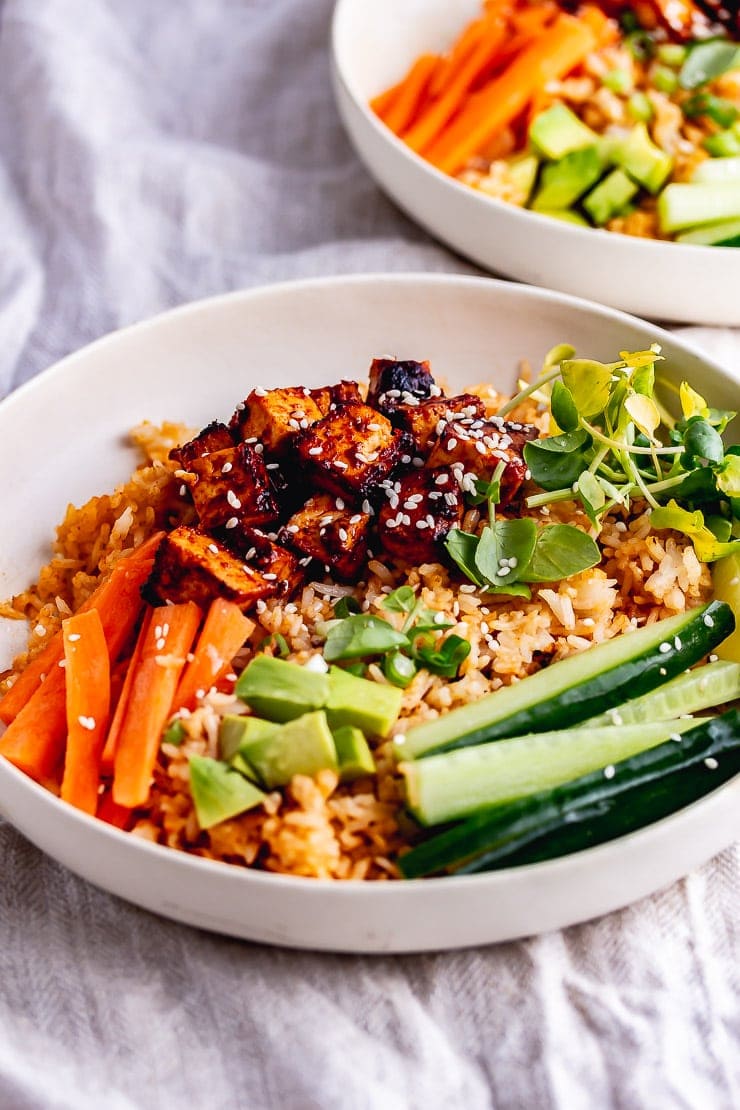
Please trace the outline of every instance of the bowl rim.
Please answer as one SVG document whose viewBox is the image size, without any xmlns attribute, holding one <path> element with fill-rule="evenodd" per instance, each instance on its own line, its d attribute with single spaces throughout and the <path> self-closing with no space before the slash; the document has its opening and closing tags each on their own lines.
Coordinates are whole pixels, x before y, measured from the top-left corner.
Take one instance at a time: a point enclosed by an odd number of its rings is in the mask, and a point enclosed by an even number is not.
<svg viewBox="0 0 740 1110">
<path fill-rule="evenodd" d="M 465 196 L 483 212 L 489 208 L 525 226 L 552 230 L 555 223 L 564 236 L 573 235 L 575 245 L 584 242 L 583 235 L 600 234 L 602 243 L 611 243 L 615 252 L 629 250 L 634 252 L 632 262 L 648 264 L 659 259 L 664 262 L 676 257 L 673 252 L 678 248 L 688 248 L 691 258 L 695 261 L 717 258 L 717 247 L 624 235 L 599 228 L 583 227 L 563 221 L 559 221 L 530 209 L 508 203 L 465 184 L 448 174 L 444 173 L 413 150 L 385 125 L 371 109 L 356 86 L 353 76 L 346 65 L 341 47 L 345 21 L 351 20 L 354 8 L 363 0 L 337 0 L 332 18 L 330 32 L 331 61 L 334 76 L 368 127 L 395 152 L 396 157 L 404 159 L 418 171 L 426 174 L 437 187 L 447 189 L 460 198 Z M 740 247 L 737 252 L 740 263 Z"/>
<path fill-rule="evenodd" d="M 557 878 L 559 873 L 594 863 L 608 866 L 614 857 L 638 843 L 645 845 L 663 837 L 667 829 L 706 808 L 703 821 L 711 821 L 713 811 L 724 804 L 727 794 L 740 785 L 738 775 L 687 807 L 660 820 L 612 841 L 547 861 L 477 874 L 444 876 L 444 882 L 417 879 L 389 882 L 368 882 L 360 879 L 334 880 L 267 872 L 209 859 L 150 842 L 116 828 L 67 804 L 0 756 L 0 776 L 21 792 L 25 791 L 80 833 L 92 832 L 122 848 L 127 843 L 132 852 L 143 852 L 153 860 L 170 860 L 173 868 L 214 877 L 234 875 L 233 881 L 255 883 L 261 888 L 299 891 L 311 898 L 328 894 L 341 900 L 359 895 L 379 899 L 407 898 L 422 887 L 432 898 L 488 884 L 493 895 L 498 887 L 528 881 L 544 874 Z M 142 335 L 157 329 L 160 325 L 244 301 L 331 288 L 339 284 L 404 286 L 431 285 L 493 290 L 494 294 L 585 310 L 590 314 L 649 329 L 659 342 L 662 336 L 705 364 L 726 381 L 735 382 L 733 374 L 689 340 L 634 315 L 569 294 L 484 276 L 438 272 L 406 272 L 335 275 L 278 282 L 236 290 L 189 302 L 111 332 L 70 353 L 0 400 L 0 420 L 16 401 L 44 387 L 49 380 L 69 372 L 78 360 L 85 359 L 133 332 Z"/>
</svg>

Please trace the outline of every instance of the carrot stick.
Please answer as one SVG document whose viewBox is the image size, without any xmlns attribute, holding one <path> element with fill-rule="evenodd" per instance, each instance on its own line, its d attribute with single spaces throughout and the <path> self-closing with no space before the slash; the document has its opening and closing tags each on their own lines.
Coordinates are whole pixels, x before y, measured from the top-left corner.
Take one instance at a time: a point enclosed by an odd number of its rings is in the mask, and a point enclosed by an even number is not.
<svg viewBox="0 0 740 1110">
<path fill-rule="evenodd" d="M 427 112 L 423 113 L 414 126 L 403 134 L 404 141 L 413 149 L 420 152 L 435 140 L 458 109 L 472 86 L 484 70 L 493 63 L 506 37 L 506 27 L 501 21 L 496 20 L 489 23 L 484 34 L 443 95 L 433 102 Z"/>
<path fill-rule="evenodd" d="M 590 27 L 596 38 L 596 45 L 600 47 L 611 44 L 619 37 L 619 29 L 615 20 L 610 18 L 600 9 L 592 4 L 586 4 L 579 10 L 579 17 L 583 23 Z"/>
<path fill-rule="evenodd" d="M 388 111 L 403 87 L 406 79 L 405 76 L 401 81 L 379 94 L 370 101 L 370 106 L 375 114 L 385 121 L 385 117 Z"/>
<path fill-rule="evenodd" d="M 456 174 L 477 151 L 492 139 L 503 127 L 507 126 L 525 109 L 535 93 L 550 81 L 564 76 L 594 47 L 595 39 L 591 29 L 574 17 L 561 14 L 552 26 L 534 40 L 511 64 L 504 72 L 484 89 L 470 97 L 469 102 L 450 127 L 425 153 L 425 157 L 445 173 Z"/>
<path fill-rule="evenodd" d="M 110 709 L 110 662 L 102 623 L 98 612 L 93 609 L 73 616 L 63 622 L 65 671 L 67 738 L 61 793 L 62 799 L 90 814 L 95 814 L 98 803 L 99 770 L 100 754 L 105 739 Z"/>
<path fill-rule="evenodd" d="M 111 622 L 106 616 L 108 609 L 113 608 L 117 611 L 111 616 L 114 622 L 121 617 L 125 620 L 129 605 L 139 604 L 139 590 L 151 571 L 154 555 L 164 533 L 159 532 L 116 563 L 110 575 L 81 606 L 78 613 L 94 608 L 100 610 L 104 625 Z M 64 653 L 62 635 L 60 631 L 51 639 L 42 652 L 29 663 L 0 701 L 0 720 L 9 725 L 37 690 L 42 680 L 42 675 L 48 675 L 62 658 Z"/>
<path fill-rule="evenodd" d="M 96 815 L 99 819 L 120 829 L 127 829 L 130 823 L 132 812 L 129 808 L 117 805 L 113 800 L 111 790 L 106 790 L 100 797 Z"/>
<path fill-rule="evenodd" d="M 385 124 L 398 135 L 411 124 L 425 95 L 429 83 L 439 61 L 438 55 L 426 54 L 419 57 L 412 67 L 404 81 L 403 86 L 385 115 Z"/>
<path fill-rule="evenodd" d="M 14 717 L 0 741 L 0 753 L 32 777 L 46 782 L 54 776 L 63 755 L 66 732 L 66 711 L 64 671 L 56 664 L 39 684 L 34 683 L 34 690 Z M 141 607 L 140 589 L 151 571 L 156 550 L 163 534 L 158 533 L 129 556 L 122 559 L 116 564 L 110 576 L 95 592 L 81 608 L 80 612 L 95 608 L 100 616 L 110 659 L 116 660 L 133 632 Z"/>
<path fill-rule="evenodd" d="M 207 691 L 219 681 L 229 670 L 233 658 L 254 630 L 256 624 L 244 615 L 235 603 L 222 599 L 215 599 L 210 606 L 192 658 L 184 671 L 171 706 L 170 714 L 181 708 L 193 709 L 196 703 L 198 691 Z"/>
<path fill-rule="evenodd" d="M 437 97 L 445 91 L 460 69 L 464 66 L 481 39 L 487 27 L 488 21 L 486 17 L 481 17 L 467 25 L 447 56 L 441 62 L 431 80 L 428 91 L 431 97 Z"/>
<path fill-rule="evenodd" d="M 170 711 L 173 697 L 200 622 L 200 610 L 192 601 L 182 604 L 154 608 L 131 688 L 115 755 L 113 787 L 113 800 L 117 805 L 132 808 L 145 804 L 149 794 L 162 732 Z"/>
<path fill-rule="evenodd" d="M 130 695 L 131 688 L 141 655 L 142 647 L 147 635 L 151 620 L 152 610 L 148 610 L 145 614 L 137 641 L 124 680 L 104 745 L 99 768 L 104 775 L 113 773 L 115 754 L 125 713 Z"/>
</svg>

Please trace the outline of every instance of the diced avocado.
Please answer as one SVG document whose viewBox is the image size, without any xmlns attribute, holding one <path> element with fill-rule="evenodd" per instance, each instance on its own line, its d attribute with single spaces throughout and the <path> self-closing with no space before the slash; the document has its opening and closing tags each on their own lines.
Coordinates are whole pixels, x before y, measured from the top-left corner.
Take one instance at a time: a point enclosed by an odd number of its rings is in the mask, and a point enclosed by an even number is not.
<svg viewBox="0 0 740 1110">
<path fill-rule="evenodd" d="M 240 752 L 237 752 L 230 761 L 231 768 L 237 771 L 253 782 L 257 782 L 259 777 L 254 769 L 248 762 Z"/>
<path fill-rule="evenodd" d="M 558 161 L 545 165 L 542 170 L 540 186 L 532 202 L 532 208 L 538 211 L 550 209 L 566 209 L 597 182 L 602 175 L 605 163 L 604 158 L 598 147 L 589 146 L 571 152 Z"/>
<path fill-rule="evenodd" d="M 404 692 L 399 688 L 356 677 L 339 668 L 332 666 L 328 675 L 329 695 L 326 704 L 327 718 L 332 729 L 351 724 L 366 733 L 383 737 L 387 735 L 398 717 Z"/>
<path fill-rule="evenodd" d="M 523 154 L 511 158 L 507 163 L 510 181 L 517 193 L 517 202 L 526 206 L 534 187 L 539 167 L 539 160 L 535 154 Z"/>
<path fill-rule="evenodd" d="M 740 219 L 724 220 L 687 231 L 677 236 L 677 242 L 697 245 L 714 246 L 740 246 Z"/>
<path fill-rule="evenodd" d="M 260 654 L 253 658 L 237 680 L 236 694 L 258 714 L 273 722 L 286 722 L 325 705 L 329 696 L 329 684 L 327 675 L 310 670 L 297 664 Z"/>
<path fill-rule="evenodd" d="M 333 737 L 323 709 L 303 715 L 281 726 L 272 735 L 242 747 L 240 753 L 256 771 L 262 784 L 269 789 L 286 785 L 295 774 L 314 776 L 323 769 L 338 771 L 337 754 Z"/>
<path fill-rule="evenodd" d="M 586 219 L 577 212 L 571 209 L 538 209 L 539 214 L 581 227 L 589 227 L 591 226 Z"/>
<path fill-rule="evenodd" d="M 638 186 L 620 169 L 615 169 L 590 192 L 583 201 L 583 207 L 597 226 L 603 226 L 611 219 L 623 211 L 638 190 Z"/>
<path fill-rule="evenodd" d="M 339 764 L 340 778 L 341 782 L 350 782 L 360 777 L 376 773 L 375 763 L 367 741 L 359 728 L 347 725 L 334 730 L 333 735 Z"/>
<path fill-rule="evenodd" d="M 230 763 L 243 743 L 265 738 L 273 733 L 280 725 L 253 716 L 225 715 L 221 721 L 218 738 L 220 756 L 225 761 Z"/>
<path fill-rule="evenodd" d="M 599 136 L 588 127 L 568 108 L 562 104 L 555 104 L 550 108 L 536 116 L 530 128 L 529 137 L 533 145 L 548 158 L 558 160 L 570 152 L 583 147 L 597 145 Z"/>
<path fill-rule="evenodd" d="M 664 184 L 673 167 L 673 159 L 664 151 L 652 142 L 644 121 L 635 125 L 625 139 L 615 145 L 612 151 L 613 161 L 631 177 L 650 192 L 655 195 Z"/>
<path fill-rule="evenodd" d="M 189 761 L 190 789 L 200 828 L 207 829 L 261 803 L 265 797 L 264 793 L 236 771 L 221 762 L 207 757 L 191 756 Z"/>
</svg>

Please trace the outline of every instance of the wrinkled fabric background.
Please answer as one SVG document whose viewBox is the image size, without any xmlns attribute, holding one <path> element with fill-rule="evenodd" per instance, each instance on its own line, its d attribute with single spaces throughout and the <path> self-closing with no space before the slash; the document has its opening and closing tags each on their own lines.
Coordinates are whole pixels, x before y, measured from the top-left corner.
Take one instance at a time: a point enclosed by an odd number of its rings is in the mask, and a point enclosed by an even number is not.
<svg viewBox="0 0 740 1110">
<path fill-rule="evenodd" d="M 0 821 L 0 1110 L 163 1110 L 171 1108 L 388 1108 L 682 1108 L 722 1110 L 740 1105 L 740 850 L 730 850 L 672 889 L 601 921 L 523 942 L 455 954 L 376 958 L 300 954 L 238 943 L 163 921 L 95 890 L 51 862 Z M 0 395 L 74 349 L 115 328 L 195 297 L 293 277 L 377 270 L 471 270 L 401 215 L 375 188 L 347 144 L 332 104 L 326 44 L 332 3 L 324 0 L 0 0 Z M 720 329 L 691 329 L 696 340 L 728 365 L 740 365 L 740 334 Z"/>
</svg>

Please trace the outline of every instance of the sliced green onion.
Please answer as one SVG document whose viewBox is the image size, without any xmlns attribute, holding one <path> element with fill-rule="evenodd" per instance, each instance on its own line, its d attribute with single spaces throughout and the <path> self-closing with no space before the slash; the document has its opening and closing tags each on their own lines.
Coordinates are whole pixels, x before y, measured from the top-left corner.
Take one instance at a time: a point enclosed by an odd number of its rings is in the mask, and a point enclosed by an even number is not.
<svg viewBox="0 0 740 1110">
<path fill-rule="evenodd" d="M 413 660 L 399 651 L 395 651 L 385 657 L 383 668 L 384 675 L 392 685 L 405 689 L 412 682 L 417 672 L 417 667 Z"/>
<path fill-rule="evenodd" d="M 286 639 L 280 632 L 267 636 L 261 643 L 258 650 L 264 651 L 272 647 L 273 651 L 273 655 L 285 659 L 290 653 L 290 649 Z"/>
<path fill-rule="evenodd" d="M 335 616 L 339 619 L 343 619 L 353 614 L 358 614 L 361 610 L 359 602 L 353 596 L 349 595 L 338 599 L 333 608 Z"/>
<path fill-rule="evenodd" d="M 649 122 L 652 118 L 654 111 L 652 104 L 648 96 L 639 90 L 632 94 L 627 102 L 627 108 L 628 112 L 633 119 L 639 122 Z"/>
<path fill-rule="evenodd" d="M 613 69 L 602 76 L 602 84 L 613 93 L 625 95 L 631 91 L 633 87 L 632 77 L 628 71 L 621 69 Z"/>
</svg>

